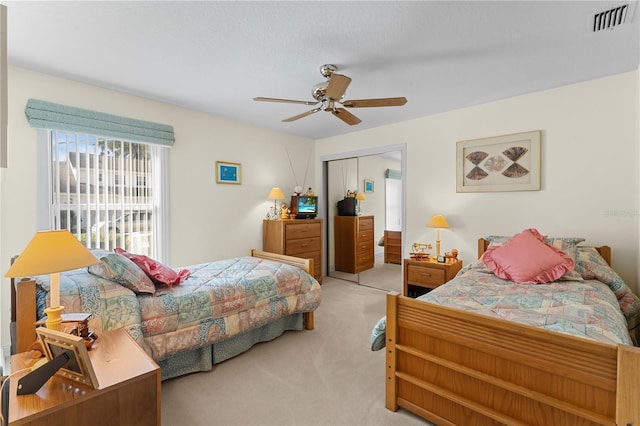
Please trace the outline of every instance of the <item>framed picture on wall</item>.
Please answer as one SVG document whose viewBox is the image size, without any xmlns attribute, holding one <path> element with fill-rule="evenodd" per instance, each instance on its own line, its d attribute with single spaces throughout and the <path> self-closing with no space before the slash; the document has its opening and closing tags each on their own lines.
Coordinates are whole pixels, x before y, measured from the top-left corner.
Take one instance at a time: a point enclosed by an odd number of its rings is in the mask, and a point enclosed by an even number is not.
<svg viewBox="0 0 640 426">
<path fill-rule="evenodd" d="M 220 184 L 241 184 L 241 164 L 239 163 L 216 161 L 216 182 Z"/>
<path fill-rule="evenodd" d="M 367 193 L 373 193 L 374 191 L 374 181 L 372 180 L 365 179 L 364 182 L 364 192 Z"/>
<path fill-rule="evenodd" d="M 540 157 L 541 131 L 527 132 L 465 141 L 457 142 L 456 149 L 456 192 L 488 192 L 540 190 Z"/>
</svg>

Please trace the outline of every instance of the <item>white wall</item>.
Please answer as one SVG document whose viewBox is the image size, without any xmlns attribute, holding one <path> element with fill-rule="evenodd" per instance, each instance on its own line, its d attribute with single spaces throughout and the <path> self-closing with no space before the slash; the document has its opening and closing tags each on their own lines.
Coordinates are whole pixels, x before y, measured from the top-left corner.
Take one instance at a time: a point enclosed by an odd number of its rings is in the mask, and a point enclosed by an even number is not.
<svg viewBox="0 0 640 426">
<path fill-rule="evenodd" d="M 24 114 L 25 104 L 30 97 L 140 119 L 173 125 L 177 142 L 170 152 L 170 222 L 171 256 L 168 263 L 174 267 L 247 254 L 248 248 L 262 248 L 262 222 L 272 202 L 265 198 L 272 186 L 280 186 L 287 197 L 291 194 L 296 183 L 287 156 L 287 150 L 291 156 L 296 175 L 302 185 L 309 156 L 313 154 L 314 144 L 311 140 L 250 126 L 222 118 L 186 109 L 10 66 L 9 71 L 8 128 L 8 169 L 0 169 L 0 237 L 0 262 L 3 274 L 8 270 L 10 257 L 21 252 L 36 231 L 35 178 L 35 130 L 29 127 Z M 242 163 L 242 185 L 215 184 L 215 160 Z M 4 276 L 0 292 L 1 309 L 0 326 L 3 347 L 9 344 L 10 285 Z M 307 185 L 314 187 L 314 166 L 311 162 Z"/>
<path fill-rule="evenodd" d="M 403 172 L 407 173 L 406 230 L 404 253 L 409 253 L 412 241 L 435 242 L 435 231 L 425 227 L 426 220 L 437 212 L 446 216 L 451 228 L 441 231 L 442 250 L 458 248 L 465 263 L 475 260 L 477 239 L 490 234 L 512 234 L 533 226 L 545 234 L 556 236 L 581 236 L 587 239 L 586 244 L 595 245 L 607 244 L 612 246 L 613 266 L 633 289 L 638 293 L 638 150 L 639 80 L 637 71 L 512 98 L 383 127 L 316 141 L 317 158 L 388 144 L 389 140 L 407 145 L 407 163 Z M 456 142 L 466 140 L 522 132 L 542 129 L 542 187 L 540 191 L 490 193 L 456 193 Z"/>
<path fill-rule="evenodd" d="M 359 174 L 358 191 L 363 192 L 367 200 L 363 204 L 364 215 L 374 215 L 374 249 L 376 256 L 384 256 L 384 247 L 378 245 L 378 240 L 384 236 L 386 212 L 385 193 L 385 178 L 384 174 L 387 169 L 401 170 L 401 166 L 399 162 L 395 161 L 376 155 L 359 157 Z M 370 193 L 364 193 L 364 183 L 364 179 L 372 180 L 374 183 L 374 191 Z"/>
</svg>

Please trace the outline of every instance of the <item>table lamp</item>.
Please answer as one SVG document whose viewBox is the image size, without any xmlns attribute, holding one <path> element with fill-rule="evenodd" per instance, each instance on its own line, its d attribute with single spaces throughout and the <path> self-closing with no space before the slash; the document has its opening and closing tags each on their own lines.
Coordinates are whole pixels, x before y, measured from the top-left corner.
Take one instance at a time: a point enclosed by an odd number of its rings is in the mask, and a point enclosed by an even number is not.
<svg viewBox="0 0 640 426">
<path fill-rule="evenodd" d="M 60 305 L 60 281 L 59 272 L 77 269 L 99 263 L 98 259 L 79 241 L 67 230 L 57 230 L 55 231 L 38 231 L 4 276 L 9 278 L 30 277 L 37 275 L 50 274 L 50 306 L 44 310 L 47 315 L 46 326 L 51 329 L 62 330 L 62 314 L 64 307 Z"/>
<path fill-rule="evenodd" d="M 267 199 L 274 200 L 274 206 L 272 214 L 270 214 L 272 220 L 280 217 L 279 211 L 276 204 L 277 204 L 277 200 L 281 200 L 285 199 L 285 197 L 283 193 L 279 187 L 273 187 L 268 195 Z"/>
<path fill-rule="evenodd" d="M 440 233 L 439 235 L 440 228 L 450 228 L 445 218 L 441 215 L 434 215 L 426 225 L 428 227 L 436 228 L 436 256 L 440 256 L 441 252 L 440 251 Z"/>
<path fill-rule="evenodd" d="M 358 193 L 356 199 L 357 197 L 358 203 L 358 214 L 361 215 L 362 215 L 363 211 L 361 204 L 362 202 L 366 201 L 366 198 L 364 194 L 362 193 Z"/>
</svg>

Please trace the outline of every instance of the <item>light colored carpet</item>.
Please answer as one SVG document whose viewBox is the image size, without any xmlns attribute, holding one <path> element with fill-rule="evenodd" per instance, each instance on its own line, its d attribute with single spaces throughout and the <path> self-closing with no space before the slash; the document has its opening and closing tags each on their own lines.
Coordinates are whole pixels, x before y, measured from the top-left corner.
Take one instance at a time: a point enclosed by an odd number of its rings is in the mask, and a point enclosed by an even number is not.
<svg viewBox="0 0 640 426">
<path fill-rule="evenodd" d="M 256 345 L 247 352 L 217 365 L 209 372 L 197 373 L 162 382 L 162 424 L 183 426 L 212 425 L 320 425 L 324 426 L 353 425 L 426 425 L 426 421 L 402 409 L 392 412 L 385 408 L 385 350 L 371 352 L 369 345 L 370 332 L 377 320 L 385 315 L 385 298 L 386 292 L 337 279 L 325 277 L 322 287 L 323 295 L 322 303 L 315 314 L 315 330 L 287 332 L 273 341 Z"/>
<path fill-rule="evenodd" d="M 359 273 L 358 281 L 360 285 L 376 288 L 387 291 L 393 291 L 403 294 L 403 272 L 402 265 L 399 264 L 385 263 L 383 256 L 377 256 L 375 263 L 373 268 Z"/>
</svg>

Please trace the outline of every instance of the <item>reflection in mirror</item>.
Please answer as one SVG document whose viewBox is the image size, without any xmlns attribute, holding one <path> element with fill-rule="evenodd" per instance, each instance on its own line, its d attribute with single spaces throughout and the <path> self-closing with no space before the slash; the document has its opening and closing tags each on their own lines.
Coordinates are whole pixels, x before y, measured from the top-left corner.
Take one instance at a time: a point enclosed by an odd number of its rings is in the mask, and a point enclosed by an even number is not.
<svg viewBox="0 0 640 426">
<path fill-rule="evenodd" d="M 329 260 L 328 271 L 329 276 L 389 291 L 395 291 L 402 293 L 402 239 L 401 231 L 403 227 L 402 168 L 401 151 L 328 161 L 327 171 L 328 207 L 327 215 Z M 347 217 L 340 216 L 337 204 L 349 193 L 355 193 L 354 201 L 356 206 L 355 217 L 347 207 L 342 213 Z"/>
</svg>

